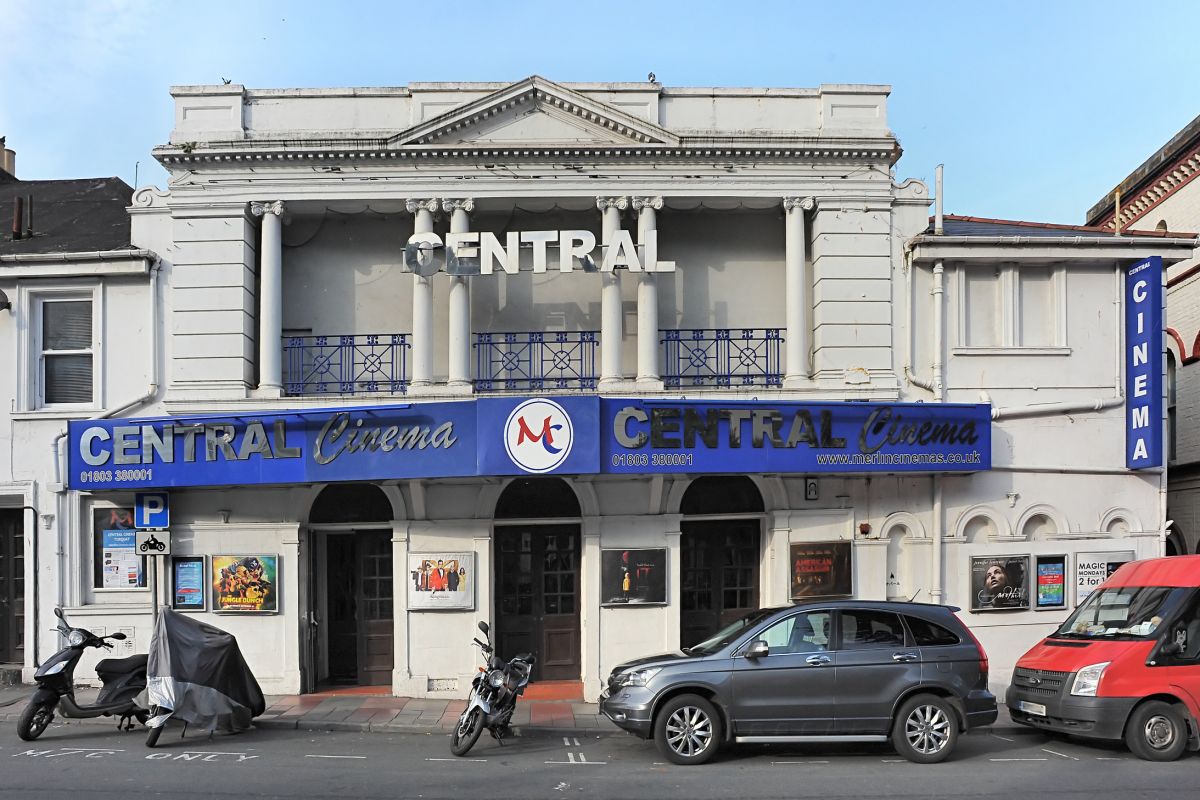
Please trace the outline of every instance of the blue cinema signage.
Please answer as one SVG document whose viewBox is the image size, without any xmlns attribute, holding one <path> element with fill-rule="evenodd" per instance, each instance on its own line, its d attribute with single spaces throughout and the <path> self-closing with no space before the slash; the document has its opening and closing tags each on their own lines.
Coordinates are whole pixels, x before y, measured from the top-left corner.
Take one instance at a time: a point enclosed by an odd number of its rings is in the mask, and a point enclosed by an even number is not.
<svg viewBox="0 0 1200 800">
<path fill-rule="evenodd" d="M 988 405 L 659 401 L 589 397 L 490 398 L 468 401 L 224 416 L 82 421 L 70 423 L 69 488 L 91 490 L 311 483 L 484 475 L 689 473 L 962 472 L 990 469 L 990 409 Z"/>
<path fill-rule="evenodd" d="M 991 468 L 990 405 L 845 403 L 679 402 L 604 400 L 604 419 L 611 421 L 603 454 L 602 471 L 617 473 L 712 473 L 747 472 L 801 473 L 922 471 L 926 472 L 973 471 Z"/>
<path fill-rule="evenodd" d="M 1126 463 L 1129 470 L 1162 466 L 1163 400 L 1163 273 L 1161 257 L 1154 256 L 1132 265 L 1126 270 L 1124 298 L 1125 309 L 1126 437 Z"/>
</svg>

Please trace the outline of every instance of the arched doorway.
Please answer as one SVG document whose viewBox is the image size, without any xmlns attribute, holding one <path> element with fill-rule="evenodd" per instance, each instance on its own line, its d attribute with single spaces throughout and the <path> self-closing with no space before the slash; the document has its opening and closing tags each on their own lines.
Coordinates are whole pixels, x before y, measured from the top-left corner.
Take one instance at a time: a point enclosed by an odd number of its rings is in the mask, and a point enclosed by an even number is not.
<svg viewBox="0 0 1200 800">
<path fill-rule="evenodd" d="M 758 488 L 749 478 L 742 476 L 705 476 L 692 481 L 681 499 L 680 511 L 684 516 L 681 526 L 681 584 L 680 643 L 685 648 L 704 640 L 725 625 L 749 611 L 759 608 L 759 591 L 762 523 L 764 515 L 764 503 Z"/>
<path fill-rule="evenodd" d="M 322 490 L 313 503 L 309 516 L 309 585 L 311 636 L 313 680 L 305 680 L 309 687 L 355 685 L 391 685 L 394 659 L 392 524 L 393 514 L 391 503 L 380 488 L 371 484 L 333 484 Z"/>
<path fill-rule="evenodd" d="M 560 477 L 517 478 L 506 487 L 497 503 L 495 514 L 495 574 L 496 642 L 498 651 L 508 657 L 521 652 L 532 652 L 536 657 L 533 680 L 550 681 L 581 679 L 580 506 L 573 489 Z"/>
</svg>

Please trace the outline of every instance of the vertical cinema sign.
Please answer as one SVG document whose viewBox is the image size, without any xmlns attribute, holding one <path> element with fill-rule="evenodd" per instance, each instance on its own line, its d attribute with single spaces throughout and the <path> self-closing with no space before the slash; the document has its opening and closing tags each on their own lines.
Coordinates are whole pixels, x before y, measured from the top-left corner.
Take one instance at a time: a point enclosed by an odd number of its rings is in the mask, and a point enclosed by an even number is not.
<svg viewBox="0 0 1200 800">
<path fill-rule="evenodd" d="M 1163 322 L 1162 259 L 1156 256 L 1133 264 L 1127 270 L 1125 278 L 1125 321 L 1126 465 L 1130 470 L 1162 466 L 1162 458 Z"/>
</svg>

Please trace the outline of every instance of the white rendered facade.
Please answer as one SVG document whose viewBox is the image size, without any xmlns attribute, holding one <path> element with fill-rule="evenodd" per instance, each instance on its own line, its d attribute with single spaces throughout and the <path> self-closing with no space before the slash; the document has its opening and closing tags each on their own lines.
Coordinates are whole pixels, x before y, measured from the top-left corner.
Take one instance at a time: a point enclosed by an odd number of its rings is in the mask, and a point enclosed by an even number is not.
<svg viewBox="0 0 1200 800">
<path fill-rule="evenodd" d="M 160 258 L 134 277 L 4 277 L 7 293 L 99 285 L 104 298 L 103 399 L 92 409 L 21 411 L 14 416 L 12 473 L 0 479 L 9 492 L 49 514 L 39 538 L 41 621 L 56 602 L 94 627 L 132 629 L 135 650 L 149 644 L 150 590 L 96 588 L 94 510 L 131 505 L 131 493 L 68 489 L 53 446 L 67 418 L 199 415 L 246 417 L 277 411 L 443 402 L 499 395 L 748 401 L 991 403 L 992 468 L 968 473 L 753 473 L 762 510 L 690 517 L 682 512 L 694 474 L 567 475 L 580 511 L 562 524 L 578 527 L 577 678 L 592 701 L 615 663 L 680 646 L 685 543 L 693 524 L 732 519 L 757 526 L 752 588 L 760 606 L 789 603 L 790 544 L 849 540 L 855 596 L 953 603 L 990 652 L 993 688 L 1002 692 L 1017 656 L 1060 621 L 1068 610 L 971 613 L 970 557 L 1064 554 L 1070 579 L 1078 553 L 1162 554 L 1165 477 L 1125 471 L 1120 269 L 1142 257 L 1187 258 L 1192 243 L 1173 239 L 948 235 L 927 233 L 930 196 L 924 184 L 891 176 L 900 149 L 885 117 L 888 87 L 828 85 L 817 89 L 673 89 L 654 84 L 555 84 L 535 77 L 515 84 L 422 84 L 390 89 L 252 91 L 239 86 L 175 87 L 176 127 L 155 154 L 171 173 L 170 190 L 140 189 L 131 208 L 134 243 Z M 280 614 L 210 617 L 236 635 L 267 693 L 299 693 L 330 670 L 328 640 L 310 625 L 311 608 L 323 609 L 322 550 L 348 531 L 385 531 L 393 564 L 391 687 L 399 695 L 463 696 L 476 663 L 469 644 L 477 621 L 500 617 L 496 510 L 509 476 L 378 480 L 391 518 L 366 522 L 309 519 L 323 483 L 172 489 L 171 524 L 176 554 L 278 554 Z M 603 246 L 622 230 L 644 248 L 656 230 L 659 261 L 674 271 L 585 271 L 548 247 L 544 272 L 533 263 L 536 245 L 523 249 L 517 274 L 419 276 L 404 268 L 403 245 L 416 233 L 437 233 L 587 231 Z M 282 341 L 372 334 L 408 336 L 403 391 L 338 392 L 293 380 Z M 779 331 L 778 385 L 672 385 L 664 331 Z M 480 333 L 595 334 L 594 385 L 504 389 L 503 376 L 480 375 Z M 477 577 L 473 610 L 433 613 L 405 606 L 410 553 L 473 553 Z M 641 609 L 602 606 L 601 552 L 616 548 L 666 548 L 667 603 Z M 17 364 L 24 347 L 18 314 L 0 329 Z M 0 395 L 21 398 L 24 370 L 14 370 Z"/>
</svg>

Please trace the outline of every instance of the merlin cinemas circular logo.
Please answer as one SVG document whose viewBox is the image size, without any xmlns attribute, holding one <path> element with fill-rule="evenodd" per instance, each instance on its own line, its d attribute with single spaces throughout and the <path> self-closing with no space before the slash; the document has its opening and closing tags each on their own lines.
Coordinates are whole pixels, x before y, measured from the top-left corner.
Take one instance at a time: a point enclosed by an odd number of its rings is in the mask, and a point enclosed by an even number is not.
<svg viewBox="0 0 1200 800">
<path fill-rule="evenodd" d="M 573 442 L 573 427 L 570 417 L 559 404 L 545 399 L 532 399 L 519 404 L 509 416 L 504 427 L 504 441 L 507 454 L 518 467 L 530 473 L 544 473 L 552 471 L 563 463 L 569 455 Z"/>
</svg>

